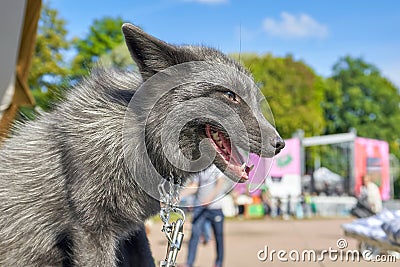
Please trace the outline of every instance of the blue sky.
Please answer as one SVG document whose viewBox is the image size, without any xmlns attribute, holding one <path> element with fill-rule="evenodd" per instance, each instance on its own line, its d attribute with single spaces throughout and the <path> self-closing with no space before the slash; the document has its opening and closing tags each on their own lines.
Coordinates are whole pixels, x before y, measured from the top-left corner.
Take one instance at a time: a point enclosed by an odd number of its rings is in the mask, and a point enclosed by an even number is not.
<svg viewBox="0 0 400 267">
<path fill-rule="evenodd" d="M 297 59 L 301 59 L 315 69 L 318 74 L 325 76 L 330 75 L 332 66 L 343 55 L 360 56 L 377 66 L 384 74 L 400 88 L 400 1 L 388 0 L 346 0 L 325 1 L 317 0 L 150 0 L 83 0 L 79 1 L 63 0 L 51 0 L 50 5 L 60 11 L 59 16 L 66 20 L 69 37 L 75 36 L 83 37 L 94 19 L 106 16 L 120 16 L 126 21 L 138 25 L 151 34 L 170 43 L 179 44 L 202 44 L 212 46 L 226 53 L 239 52 L 240 48 L 242 52 L 271 53 L 278 56 L 291 54 Z"/>
</svg>

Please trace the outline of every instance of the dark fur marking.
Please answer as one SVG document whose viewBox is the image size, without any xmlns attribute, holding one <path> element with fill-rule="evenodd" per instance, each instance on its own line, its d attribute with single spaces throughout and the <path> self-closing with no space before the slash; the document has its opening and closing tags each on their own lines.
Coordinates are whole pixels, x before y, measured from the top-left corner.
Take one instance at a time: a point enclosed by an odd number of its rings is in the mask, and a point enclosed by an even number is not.
<svg viewBox="0 0 400 267">
<path fill-rule="evenodd" d="M 131 90 L 124 90 L 115 88 L 111 88 L 105 91 L 108 98 L 112 101 L 116 102 L 117 104 L 121 104 L 127 106 L 131 100 L 135 93 L 135 91 Z"/>
<path fill-rule="evenodd" d="M 73 246 L 72 239 L 69 232 L 66 230 L 62 232 L 61 232 L 57 238 L 57 241 L 56 246 L 61 252 L 63 256 L 62 262 L 62 266 L 65 267 L 73 267 L 73 252 L 72 248 Z"/>
</svg>

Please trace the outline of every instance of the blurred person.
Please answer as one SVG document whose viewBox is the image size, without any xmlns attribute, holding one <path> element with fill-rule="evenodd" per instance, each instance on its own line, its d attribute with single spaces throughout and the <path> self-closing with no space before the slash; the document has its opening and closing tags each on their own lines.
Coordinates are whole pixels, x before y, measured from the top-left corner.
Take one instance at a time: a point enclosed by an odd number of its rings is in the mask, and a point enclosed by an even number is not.
<svg viewBox="0 0 400 267">
<path fill-rule="evenodd" d="M 261 200 L 263 204 L 264 211 L 264 215 L 271 215 L 272 208 L 271 197 L 271 195 L 268 187 L 265 183 L 260 187 L 261 191 L 261 195 L 260 193 Z"/>
<path fill-rule="evenodd" d="M 204 231 L 204 227 L 207 220 L 210 223 L 214 233 L 216 244 L 216 254 L 215 267 L 221 267 L 223 263 L 224 252 L 223 233 L 223 229 L 224 215 L 222 211 L 222 202 L 221 200 L 225 192 L 226 186 L 226 180 L 225 176 L 215 165 L 211 165 L 209 168 L 195 176 L 192 182 L 187 189 L 182 192 L 182 196 L 190 194 L 194 194 L 195 198 L 195 205 L 193 209 L 192 224 L 192 232 L 188 247 L 187 263 L 179 267 L 193 267 L 197 251 L 197 247 L 199 242 L 200 237 Z"/>
<path fill-rule="evenodd" d="M 298 197 L 298 202 L 296 204 L 296 217 L 299 219 L 303 219 L 304 217 L 304 193 L 300 193 L 302 194 Z"/>
<path fill-rule="evenodd" d="M 369 206 L 369 207 L 374 213 L 378 213 L 381 212 L 382 208 L 382 201 L 380 191 L 378 186 L 373 182 L 372 181 L 370 174 L 367 174 L 363 176 L 363 184 L 361 188 L 361 197 L 364 197 Z"/>
<path fill-rule="evenodd" d="M 351 210 L 351 214 L 359 218 L 364 218 L 369 217 L 375 214 L 380 212 L 382 209 L 382 202 L 379 189 L 377 185 L 371 181 L 371 177 L 367 174 L 362 176 L 362 185 L 360 189 L 360 193 L 357 199 L 356 205 Z"/>
<path fill-rule="evenodd" d="M 231 195 L 233 197 L 235 205 L 236 205 L 237 209 L 237 215 L 240 219 L 241 218 L 243 217 L 245 213 L 245 209 L 246 205 L 252 204 L 252 197 L 251 197 L 247 186 L 244 188 L 246 188 L 245 191 L 232 190 Z"/>
<path fill-rule="evenodd" d="M 206 246 L 211 239 L 212 231 L 211 223 L 207 220 L 203 223 L 202 232 L 200 237 L 201 243 Z"/>
<path fill-rule="evenodd" d="M 282 216 L 282 201 L 280 197 L 277 197 L 276 200 L 276 212 L 275 214 L 277 217 Z"/>
<path fill-rule="evenodd" d="M 352 214 L 358 217 L 369 217 L 373 215 L 382 211 L 382 201 L 379 188 L 372 180 L 371 174 L 366 173 L 362 178 L 362 184 L 358 201 L 356 207 L 352 210 Z M 358 247 L 362 254 L 364 251 L 368 251 L 372 257 L 376 257 L 378 255 L 382 252 L 381 248 L 371 245 L 365 242 L 359 242 Z"/>
<path fill-rule="evenodd" d="M 311 211 L 313 215 L 313 216 L 317 215 L 318 210 L 317 209 L 317 205 L 315 199 L 315 198 L 317 195 L 314 191 L 311 195 L 311 204 L 310 202 Z"/>
<path fill-rule="evenodd" d="M 286 213 L 289 217 L 290 216 L 292 215 L 291 200 L 291 195 L 289 194 L 287 198 L 287 208 Z"/>
<path fill-rule="evenodd" d="M 310 193 L 306 192 L 305 191 L 304 198 L 304 205 L 303 203 L 304 211 L 304 215 L 308 218 L 310 218 L 312 215 L 312 210 L 311 205 L 312 199 Z"/>
</svg>

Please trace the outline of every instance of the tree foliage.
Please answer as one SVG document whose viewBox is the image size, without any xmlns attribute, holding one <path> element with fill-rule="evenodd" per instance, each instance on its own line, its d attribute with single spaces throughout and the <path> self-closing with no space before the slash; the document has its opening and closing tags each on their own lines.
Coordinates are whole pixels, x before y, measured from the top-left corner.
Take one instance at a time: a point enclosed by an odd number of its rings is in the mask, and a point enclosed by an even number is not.
<svg viewBox="0 0 400 267">
<path fill-rule="evenodd" d="M 269 54 L 261 56 L 248 54 L 241 55 L 241 60 L 251 71 L 262 92 L 266 97 L 275 117 L 277 128 L 284 138 L 289 138 L 298 129 L 303 129 L 308 136 L 321 134 L 325 126 L 323 111 L 321 104 L 323 98 L 325 85 L 323 79 L 315 74 L 311 68 L 302 62 L 294 60 L 292 56 L 287 56 L 283 58 L 273 56 Z"/>
<path fill-rule="evenodd" d="M 351 128 L 355 128 L 360 136 L 385 140 L 391 143 L 391 147 L 398 153 L 398 145 L 394 144 L 400 135 L 400 96 L 398 90 L 391 82 L 381 75 L 379 71 L 374 65 L 367 63 L 362 58 L 354 58 L 347 56 L 340 59 L 333 67 L 333 76 L 328 81 L 329 85 L 325 93 L 325 100 L 323 104 L 325 111 L 325 118 L 327 122 L 327 129 L 326 133 L 337 133 L 346 132 Z"/>
<path fill-rule="evenodd" d="M 102 55 L 99 59 L 100 64 L 105 67 L 109 67 L 113 68 L 122 69 L 137 70 L 137 67 L 133 60 L 125 43 L 124 41 L 123 43 L 122 43 L 118 45 L 108 53 Z"/>
<path fill-rule="evenodd" d="M 46 110 L 50 108 L 52 102 L 58 98 L 61 89 L 65 84 L 69 71 L 68 67 L 65 63 L 64 56 L 64 52 L 70 47 L 70 43 L 66 39 L 67 30 L 65 28 L 65 20 L 58 18 L 58 11 L 50 8 L 48 4 L 43 4 L 42 7 L 35 47 L 30 72 L 28 79 L 28 83 L 38 106 Z"/>
<path fill-rule="evenodd" d="M 124 39 L 121 30 L 123 22 L 122 18 L 118 17 L 117 18 L 105 17 L 104 18 L 95 20 L 91 26 L 88 34 L 82 39 L 78 38 L 74 38 L 72 42 L 77 54 L 72 62 L 72 73 L 74 79 L 78 79 L 83 75 L 87 75 L 89 69 L 93 67 L 100 57 L 105 54 L 111 53 L 112 49 L 122 44 Z"/>
</svg>

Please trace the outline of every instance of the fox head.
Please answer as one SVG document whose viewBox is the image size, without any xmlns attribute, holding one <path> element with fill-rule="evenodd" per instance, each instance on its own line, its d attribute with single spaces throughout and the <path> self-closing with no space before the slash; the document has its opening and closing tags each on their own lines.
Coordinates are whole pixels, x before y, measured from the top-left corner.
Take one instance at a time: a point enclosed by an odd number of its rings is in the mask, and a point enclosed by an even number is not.
<svg viewBox="0 0 400 267">
<path fill-rule="evenodd" d="M 241 151 L 257 154 L 262 157 L 272 157 L 281 151 L 284 146 L 284 142 L 270 122 L 264 117 L 262 107 L 265 100 L 260 91 L 255 85 L 250 73 L 238 63 L 215 49 L 197 46 L 178 46 L 169 44 L 149 35 L 134 25 L 124 24 L 122 28 L 128 49 L 137 65 L 143 80 L 142 86 L 136 91 L 132 106 L 137 117 L 143 116 L 145 146 L 150 159 L 157 172 L 163 176 L 184 177 L 191 173 L 200 171 L 213 163 L 232 180 L 242 182 L 247 180 L 251 169 Z"/>
</svg>

